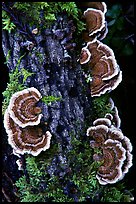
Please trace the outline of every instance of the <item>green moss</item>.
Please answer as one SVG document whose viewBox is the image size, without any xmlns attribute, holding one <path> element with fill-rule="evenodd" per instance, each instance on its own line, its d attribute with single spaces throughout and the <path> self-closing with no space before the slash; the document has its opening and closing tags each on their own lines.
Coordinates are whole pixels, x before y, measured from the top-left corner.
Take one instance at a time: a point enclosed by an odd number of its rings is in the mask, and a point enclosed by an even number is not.
<svg viewBox="0 0 136 204">
<path fill-rule="evenodd" d="M 53 102 L 60 101 L 62 100 L 62 97 L 56 97 L 52 95 L 50 96 L 43 96 L 41 100 L 46 104 L 49 105 Z"/>
<path fill-rule="evenodd" d="M 77 192 L 79 195 L 79 201 L 83 201 L 88 194 L 93 196 L 93 192 L 98 189 L 99 184 L 95 176 L 96 174 L 96 170 L 100 164 L 92 161 L 91 152 L 88 141 L 83 144 L 83 150 L 81 147 L 82 142 L 74 137 L 72 137 L 72 141 L 73 149 L 69 151 L 67 155 L 69 167 L 72 171 L 69 175 L 65 176 L 63 181 L 56 175 L 48 176 L 47 169 L 50 165 L 55 154 L 59 154 L 59 145 L 52 144 L 50 149 L 45 152 L 42 152 L 39 156 L 35 157 L 26 155 L 26 168 L 30 179 L 29 183 L 26 179 L 24 183 L 24 176 L 19 179 L 16 183 L 18 190 L 21 202 L 40 202 L 45 201 L 45 202 L 49 201 L 56 202 L 74 202 L 74 198 L 65 194 L 63 188 L 68 181 L 72 182 L 73 184 L 77 186 Z M 44 186 L 41 192 L 41 184 Z M 24 186 L 24 189 L 21 188 Z"/>
<path fill-rule="evenodd" d="M 9 82 L 7 83 L 7 87 L 5 91 L 2 93 L 4 98 L 2 105 L 2 113 L 4 116 L 5 111 L 7 108 L 11 97 L 14 93 L 22 90 L 26 88 L 27 88 L 24 84 L 24 83 L 28 77 L 32 75 L 33 73 L 28 72 L 28 71 L 23 68 L 19 72 L 18 68 L 21 62 L 21 60 L 24 56 L 24 55 L 20 57 L 17 62 L 15 69 L 10 73 L 9 74 Z M 23 76 L 23 80 L 21 84 L 19 81 L 19 80 L 21 76 Z"/>
<path fill-rule="evenodd" d="M 88 136 L 85 140 L 81 135 L 77 140 L 76 136 L 71 134 L 71 143 L 73 148 L 66 154 L 69 171 L 62 179 L 56 174 L 51 176 L 49 175 L 47 170 L 50 166 L 55 155 L 58 155 L 60 150 L 59 148 L 59 144 L 53 144 L 53 139 L 50 149 L 42 153 L 36 157 L 31 156 L 26 154 L 26 168 L 29 178 L 29 180 L 23 176 L 17 181 L 15 185 L 17 186 L 20 200 L 22 202 L 75 202 L 75 193 L 79 202 L 86 201 L 86 197 L 90 198 L 94 203 L 98 197 L 101 202 L 123 202 L 129 199 L 130 201 L 130 195 L 124 192 L 124 184 L 110 185 L 106 186 L 100 185 L 96 177 L 97 170 L 101 163 L 94 161 L 92 157 L 95 151 L 98 153 L 98 149 L 91 149 Z M 64 189 L 69 182 L 73 186 L 74 186 L 71 192 L 70 188 L 67 190 L 71 193 L 65 194 Z M 60 163 L 58 161 L 58 168 L 60 167 Z"/>
<path fill-rule="evenodd" d="M 11 50 L 8 50 L 8 52 L 6 56 L 6 62 L 5 60 L 4 64 L 7 64 L 9 59 L 11 56 Z"/>
<path fill-rule="evenodd" d="M 109 102 L 109 98 L 110 98 L 109 94 L 105 94 L 103 95 L 102 95 L 98 97 L 93 98 L 92 100 L 94 115 L 95 120 L 97 118 L 99 118 L 104 117 L 106 113 L 110 113 L 112 114 L 113 112 L 110 107 L 111 107 L 110 103 Z"/>
<path fill-rule="evenodd" d="M 120 183 L 118 184 L 114 185 L 116 186 L 106 186 L 103 190 L 103 195 L 101 199 L 102 202 L 131 202 L 131 198 L 133 197 L 131 193 L 131 189 L 130 191 L 125 191 L 126 186 L 125 185 L 124 183 Z"/>
<path fill-rule="evenodd" d="M 33 52 L 35 52 L 35 54 L 38 60 L 39 64 L 42 64 L 44 62 L 44 58 L 43 53 L 38 52 L 36 47 L 34 50 L 33 48 Z"/>
<path fill-rule="evenodd" d="M 15 2 L 13 8 L 19 10 L 23 15 L 21 16 L 27 16 L 28 23 L 32 26 L 34 25 L 38 27 L 40 27 L 41 22 L 42 23 L 42 27 L 45 28 L 49 27 L 56 19 L 57 15 L 60 13 L 66 12 L 68 16 L 74 17 L 73 18 L 74 20 L 77 25 L 77 29 L 78 33 L 81 33 L 82 30 L 85 29 L 85 22 L 84 24 L 81 20 L 81 14 L 82 16 L 80 9 L 78 8 L 77 7 L 75 2 Z M 41 17 L 41 13 L 42 11 L 42 15 Z"/>
<path fill-rule="evenodd" d="M 10 17 L 7 13 L 6 11 L 2 10 L 2 29 L 5 30 L 6 30 L 10 33 L 12 33 L 10 32 L 16 28 L 15 24 L 11 21 Z"/>
<path fill-rule="evenodd" d="M 23 77 L 23 82 L 22 83 L 24 84 L 28 77 L 32 76 L 32 75 L 36 73 L 32 73 L 28 71 L 24 68 L 21 69 L 21 74 Z"/>
</svg>

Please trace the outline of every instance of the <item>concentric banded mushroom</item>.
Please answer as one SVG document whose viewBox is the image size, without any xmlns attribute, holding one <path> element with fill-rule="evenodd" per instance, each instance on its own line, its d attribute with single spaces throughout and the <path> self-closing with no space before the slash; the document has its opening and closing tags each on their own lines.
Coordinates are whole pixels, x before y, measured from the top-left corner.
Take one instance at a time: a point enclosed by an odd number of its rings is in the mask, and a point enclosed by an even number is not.
<svg viewBox="0 0 136 204">
<path fill-rule="evenodd" d="M 51 135 L 49 131 L 48 131 L 44 134 L 41 128 L 37 126 L 28 126 L 24 128 L 21 127 L 17 124 L 14 121 L 10 116 L 10 115 L 7 109 L 5 112 L 4 119 L 4 126 L 8 135 L 8 142 L 14 150 L 13 153 L 15 152 L 15 154 L 22 154 L 26 153 L 31 154 L 34 156 L 36 156 L 42 151 L 49 149 L 50 145 Z"/>
<path fill-rule="evenodd" d="M 29 126 L 38 125 L 42 116 L 40 107 L 37 107 L 37 102 L 41 99 L 41 95 L 39 91 L 36 88 L 32 87 L 31 87 L 18 92 L 14 93 L 11 98 L 10 101 L 8 108 L 8 113 L 9 111 L 10 116 L 14 121 L 16 123 L 21 127 L 23 128 L 29 125 Z"/>
<path fill-rule="evenodd" d="M 83 41 L 87 43 L 93 41 L 94 39 L 103 40 L 106 36 L 108 32 L 107 22 L 105 22 L 105 26 L 103 27 L 101 31 L 99 31 L 96 33 L 90 36 L 89 35 L 87 30 L 82 31 L 82 39 L 85 40 Z"/>
<path fill-rule="evenodd" d="M 101 94 L 105 94 L 106 92 L 110 92 L 116 88 L 122 80 L 122 71 L 119 71 L 118 75 L 114 76 L 112 79 L 108 80 L 102 80 L 102 78 L 100 76 L 96 75 L 93 76 L 92 79 L 90 86 L 91 91 L 91 95 L 92 97 L 96 96 L 100 96 Z"/>
<path fill-rule="evenodd" d="M 88 8 L 85 12 L 84 10 L 84 17 L 86 22 L 86 26 L 89 33 L 89 36 L 91 36 L 99 31 L 101 31 L 105 25 L 105 17 L 104 13 L 100 10 L 92 8 Z"/>
<path fill-rule="evenodd" d="M 110 184 L 117 183 L 115 182 L 119 181 L 122 176 L 122 167 L 123 163 L 126 158 L 125 153 L 126 155 L 126 151 L 122 146 L 122 144 L 118 141 L 109 139 L 107 140 L 106 140 L 102 148 L 103 154 L 102 158 L 101 159 L 103 162 L 101 166 L 99 168 L 96 177 L 98 180 L 100 184 L 105 185 L 109 183 Z"/>
<path fill-rule="evenodd" d="M 104 118 L 100 118 L 96 119 L 93 123 L 93 126 L 88 128 L 87 131 L 87 136 L 89 136 L 92 140 L 90 141 L 90 145 L 93 149 L 94 148 L 96 147 L 101 149 L 102 150 L 102 154 L 94 154 L 93 159 L 99 161 L 103 161 L 102 165 L 98 168 L 98 171 L 96 176 L 100 184 L 105 185 L 109 183 L 110 184 L 114 183 L 122 179 L 132 165 L 132 159 L 133 157 L 131 151 L 132 153 L 132 145 L 129 139 L 125 136 L 124 136 L 122 132 L 118 127 L 114 126 L 113 121 L 112 121 L 114 117 L 110 114 L 106 114 Z"/>
</svg>

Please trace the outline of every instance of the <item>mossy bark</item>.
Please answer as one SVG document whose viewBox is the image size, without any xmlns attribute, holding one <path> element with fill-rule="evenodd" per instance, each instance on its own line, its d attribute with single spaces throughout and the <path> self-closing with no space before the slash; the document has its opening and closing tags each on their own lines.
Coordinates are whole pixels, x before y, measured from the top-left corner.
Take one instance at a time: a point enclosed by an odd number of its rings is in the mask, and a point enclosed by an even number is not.
<svg viewBox="0 0 136 204">
<path fill-rule="evenodd" d="M 8 58 L 7 65 L 10 72 L 15 69 L 19 58 L 25 53 L 18 68 L 20 70 L 24 68 L 31 72 L 35 73 L 30 77 L 29 76 L 24 84 L 28 87 L 35 87 L 41 92 L 42 96 L 53 96 L 63 98 L 59 101 L 55 101 L 48 105 L 41 101 L 40 100 L 39 105 L 42 109 L 43 116 L 41 123 L 47 123 L 45 128 L 50 131 L 53 136 L 52 139 L 52 144 L 59 144 L 60 149 L 59 151 L 59 155 L 56 155 L 48 171 L 50 175 L 57 171 L 58 165 L 57 166 L 58 160 L 64 165 L 64 170 L 67 165 L 66 153 L 72 148 L 71 143 L 71 134 L 78 138 L 81 134 L 86 137 L 86 123 L 91 123 L 92 111 L 92 107 L 89 86 L 86 82 L 81 65 L 77 61 L 77 54 L 81 51 L 76 49 L 82 46 L 77 45 L 71 49 L 66 49 L 66 46 L 70 43 L 74 43 L 74 36 L 70 39 L 69 36 L 73 34 L 72 28 L 66 26 L 68 25 L 69 18 L 62 17 L 60 22 L 60 16 L 54 24 L 50 29 L 45 29 L 44 31 L 34 35 L 35 42 L 33 48 L 27 49 L 29 48 L 21 45 L 29 44 L 29 39 L 19 33 L 18 28 L 10 33 L 3 31 L 2 38 L 2 45 L 5 58 L 9 50 L 11 50 L 9 60 Z M 61 37 L 57 35 L 55 31 L 59 29 L 65 33 Z M 15 164 L 15 171 L 17 171 L 17 167 Z M 68 28 L 70 32 L 67 32 L 67 28 Z M 22 79 L 20 79 L 20 83 L 22 83 Z M 15 158 L 16 161 L 16 155 Z"/>
</svg>

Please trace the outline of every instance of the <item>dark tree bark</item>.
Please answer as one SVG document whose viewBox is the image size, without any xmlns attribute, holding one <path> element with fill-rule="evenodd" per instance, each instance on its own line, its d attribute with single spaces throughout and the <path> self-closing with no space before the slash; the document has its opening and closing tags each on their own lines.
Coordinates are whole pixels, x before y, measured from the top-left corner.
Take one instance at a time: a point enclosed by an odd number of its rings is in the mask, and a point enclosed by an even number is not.
<svg viewBox="0 0 136 204">
<path fill-rule="evenodd" d="M 91 113 L 92 115 L 91 99 L 89 87 L 85 80 L 82 67 L 77 61 L 77 47 L 82 47 L 77 45 L 71 49 L 66 49 L 74 43 L 74 34 L 73 30 L 74 26 L 73 22 L 66 17 L 68 16 L 59 16 L 52 28 L 44 30 L 41 34 L 34 35 L 34 47 L 31 49 L 25 46 L 29 44 L 27 36 L 21 35 L 18 29 L 10 33 L 3 31 L 2 38 L 2 46 L 5 57 L 10 49 L 11 51 L 11 55 L 8 61 L 7 65 L 10 72 L 15 69 L 19 57 L 26 53 L 24 57 L 23 57 L 19 66 L 19 71 L 22 67 L 26 69 L 30 72 L 33 72 L 34 74 L 26 80 L 25 85 L 28 87 L 34 87 L 38 89 L 43 96 L 48 96 L 52 95 L 56 97 L 62 97 L 62 100 L 51 103 L 51 105 L 47 105 L 42 101 L 38 104 L 41 105 L 43 116 L 41 123 L 47 122 L 47 128 L 53 136 L 53 143 L 59 143 L 60 147 L 60 154 L 55 156 L 49 170 L 48 170 L 50 174 L 54 173 L 59 168 L 57 164 L 58 160 L 64 165 L 64 169 L 67 168 L 67 159 L 65 154 L 68 150 L 72 148 L 71 143 L 71 135 L 75 135 L 78 139 L 79 134 L 86 135 L 85 123 L 91 123 Z M 16 156 L 13 155 L 14 165 L 13 163 L 12 177 L 17 170 L 17 165 L 15 164 Z M 56 33 L 58 32 L 62 32 L 62 36 Z M 13 150 L 9 147 L 10 149 L 10 153 Z M 13 161 L 8 160 L 9 163 Z M 5 161 L 5 167 L 7 164 Z M 66 173 L 63 171 L 63 175 Z"/>
</svg>

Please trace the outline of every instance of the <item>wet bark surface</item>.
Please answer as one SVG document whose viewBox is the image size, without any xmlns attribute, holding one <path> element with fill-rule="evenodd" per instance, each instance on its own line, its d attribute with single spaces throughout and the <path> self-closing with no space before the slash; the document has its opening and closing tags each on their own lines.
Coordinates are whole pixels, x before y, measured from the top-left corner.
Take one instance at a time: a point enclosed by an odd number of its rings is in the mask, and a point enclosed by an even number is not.
<svg viewBox="0 0 136 204">
<path fill-rule="evenodd" d="M 47 123 L 45 129 L 49 130 L 53 136 L 52 139 L 54 143 L 59 143 L 61 151 L 59 155 L 55 156 L 49 169 L 48 172 L 51 175 L 58 170 L 58 161 L 63 164 L 65 164 L 62 174 L 65 174 L 65 168 L 67 168 L 67 159 L 65 155 L 66 152 L 71 149 L 71 133 L 75 135 L 78 138 L 79 133 L 85 135 L 84 128 L 85 122 L 87 121 L 91 123 L 91 98 L 88 85 L 85 80 L 81 66 L 77 61 L 77 52 L 73 37 L 74 30 L 74 26 L 72 21 L 66 18 L 59 18 L 51 29 L 44 30 L 41 34 L 34 35 L 35 42 L 31 42 L 24 36 L 20 34 L 18 30 L 9 34 L 3 30 L 2 45 L 5 57 L 10 49 L 12 52 L 7 64 L 8 70 L 10 72 L 15 69 L 19 58 L 21 56 L 25 53 L 18 68 L 20 70 L 24 67 L 27 71 L 35 73 L 30 77 L 29 76 L 24 84 L 28 87 L 34 87 L 38 89 L 42 96 L 50 96 L 61 97 L 61 100 L 53 102 L 48 105 L 41 101 L 40 100 L 39 105 L 42 109 L 43 116 L 41 122 L 42 123 Z M 3 130 L 3 181 L 3 200 L 15 201 L 16 199 L 14 183 L 20 176 L 23 172 L 18 171 L 16 161 L 18 157 L 12 154 L 12 149 L 7 142 L 7 135 L 3 127 Z M 23 82 L 21 78 L 19 82 Z M 7 185 L 9 189 L 7 193 Z"/>
</svg>

